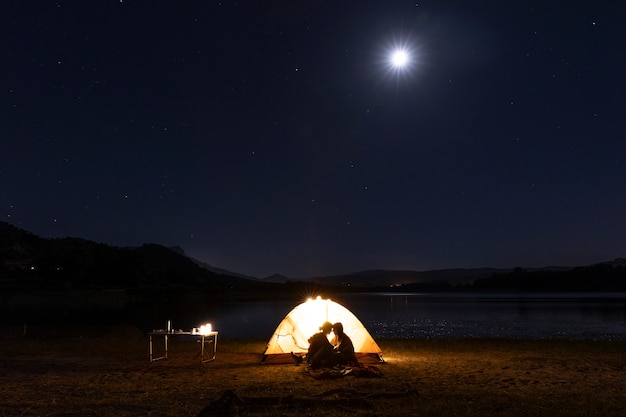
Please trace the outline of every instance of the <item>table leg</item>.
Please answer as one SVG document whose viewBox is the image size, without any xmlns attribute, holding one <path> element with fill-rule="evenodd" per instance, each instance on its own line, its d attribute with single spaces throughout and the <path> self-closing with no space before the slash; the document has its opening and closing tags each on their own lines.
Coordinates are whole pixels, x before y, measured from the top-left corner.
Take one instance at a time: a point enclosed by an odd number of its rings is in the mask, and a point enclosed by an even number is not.
<svg viewBox="0 0 626 417">
<path fill-rule="evenodd" d="M 205 355 L 207 355 L 205 351 L 205 343 L 207 343 L 207 337 L 212 337 L 210 336 L 202 335 L 200 340 L 201 344 L 201 363 L 204 363 L 209 362 L 214 360 L 216 356 L 217 336 L 218 335 L 213 335 L 213 340 L 208 339 L 208 343 L 212 343 L 213 347 L 213 354 L 211 358 L 209 358 L 205 359 Z"/>
<path fill-rule="evenodd" d="M 149 336 L 149 359 L 150 363 L 160 360 L 165 359 L 167 359 L 168 355 L 168 336 L 167 334 L 163 334 L 164 340 L 164 351 L 163 356 L 161 356 L 155 357 L 153 344 L 154 344 L 153 336 L 155 335 L 151 334 Z M 156 334 L 159 335 L 161 334 Z"/>
</svg>

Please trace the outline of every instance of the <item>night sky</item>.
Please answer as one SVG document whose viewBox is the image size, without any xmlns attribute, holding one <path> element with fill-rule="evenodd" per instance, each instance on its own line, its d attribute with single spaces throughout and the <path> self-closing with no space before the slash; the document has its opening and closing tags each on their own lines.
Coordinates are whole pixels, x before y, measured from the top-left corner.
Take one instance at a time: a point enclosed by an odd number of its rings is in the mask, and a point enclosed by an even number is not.
<svg viewBox="0 0 626 417">
<path fill-rule="evenodd" d="M 583 265 L 626 256 L 626 4 L 622 1 L 533 0 L 525 1 L 350 1 L 282 0 L 260 1 L 8 0 L 0 5 L 0 219 L 46 238 L 78 237 L 117 246 L 137 246 L 147 242 L 180 247 L 190 256 L 220 268 L 259 277 L 279 273 L 293 278 L 381 269 L 421 270 L 466 267 L 527 267 Z M 394 48 L 404 48 L 410 59 L 404 68 L 394 68 L 389 60 Z"/>
</svg>

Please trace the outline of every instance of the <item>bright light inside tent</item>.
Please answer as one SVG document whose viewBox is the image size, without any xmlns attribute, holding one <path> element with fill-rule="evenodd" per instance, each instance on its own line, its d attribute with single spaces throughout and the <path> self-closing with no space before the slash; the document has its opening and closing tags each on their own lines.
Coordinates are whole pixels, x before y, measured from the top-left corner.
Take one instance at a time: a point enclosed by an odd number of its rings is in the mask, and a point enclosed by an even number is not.
<svg viewBox="0 0 626 417">
<path fill-rule="evenodd" d="M 319 295 L 314 298 L 308 298 L 304 303 L 300 305 L 299 310 L 300 317 L 298 329 L 298 339 L 302 342 L 298 343 L 303 347 L 308 347 L 308 338 L 314 334 L 320 332 L 320 326 L 327 321 L 334 322 L 331 320 L 341 321 L 341 317 L 329 317 L 329 303 L 332 303 L 330 299 L 323 299 Z"/>
<path fill-rule="evenodd" d="M 265 353 L 266 356 L 275 355 L 288 355 L 292 353 L 306 353 L 309 346 L 309 338 L 320 331 L 320 326 L 325 322 L 336 323 L 341 321 L 345 333 L 352 339 L 356 352 L 381 354 L 380 349 L 360 321 L 348 309 L 336 302 L 318 296 L 314 298 L 309 298 L 301 304 L 292 309 L 277 327 L 269 343 Z"/>
</svg>

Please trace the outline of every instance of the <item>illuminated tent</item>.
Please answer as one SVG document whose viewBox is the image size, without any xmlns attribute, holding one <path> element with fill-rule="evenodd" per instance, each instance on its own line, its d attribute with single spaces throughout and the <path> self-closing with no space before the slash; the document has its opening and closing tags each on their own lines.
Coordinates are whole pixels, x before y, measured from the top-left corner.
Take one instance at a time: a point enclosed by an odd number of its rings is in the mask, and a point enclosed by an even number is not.
<svg viewBox="0 0 626 417">
<path fill-rule="evenodd" d="M 309 345 L 308 340 L 314 333 L 319 332 L 319 327 L 323 322 L 328 321 L 332 323 L 341 322 L 345 332 L 351 339 L 354 345 L 356 355 L 360 362 L 382 362 L 382 351 L 363 325 L 351 311 L 336 302 L 318 297 L 317 299 L 310 299 L 292 309 L 277 327 L 267 345 L 263 360 L 266 363 L 292 363 L 291 353 L 306 353 Z"/>
</svg>

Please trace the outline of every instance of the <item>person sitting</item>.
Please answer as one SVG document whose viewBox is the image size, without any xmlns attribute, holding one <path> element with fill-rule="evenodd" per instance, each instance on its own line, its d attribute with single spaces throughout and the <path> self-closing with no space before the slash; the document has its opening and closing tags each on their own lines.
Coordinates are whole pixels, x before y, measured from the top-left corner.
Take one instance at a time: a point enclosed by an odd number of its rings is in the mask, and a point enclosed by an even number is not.
<svg viewBox="0 0 626 417">
<path fill-rule="evenodd" d="M 330 343 L 328 337 L 332 329 L 332 324 L 329 322 L 325 322 L 319 327 L 320 331 L 309 338 L 309 348 L 306 356 L 308 365 L 313 369 L 317 369 L 325 367 L 332 366 L 333 354 L 333 347 Z"/>
<path fill-rule="evenodd" d="M 354 346 L 349 336 L 344 332 L 342 323 L 338 322 L 333 325 L 333 329 L 334 337 L 333 342 L 334 348 L 333 363 L 339 365 L 358 366 L 359 364 L 355 354 Z"/>
<path fill-rule="evenodd" d="M 309 346 L 306 356 L 307 365 L 312 369 L 317 369 L 325 367 L 332 367 L 334 354 L 333 347 L 328 338 L 333 326 L 331 322 L 324 322 L 319 329 L 320 331 L 311 336 L 308 340 Z M 297 365 L 302 362 L 303 358 L 292 353 L 291 354 Z"/>
</svg>

